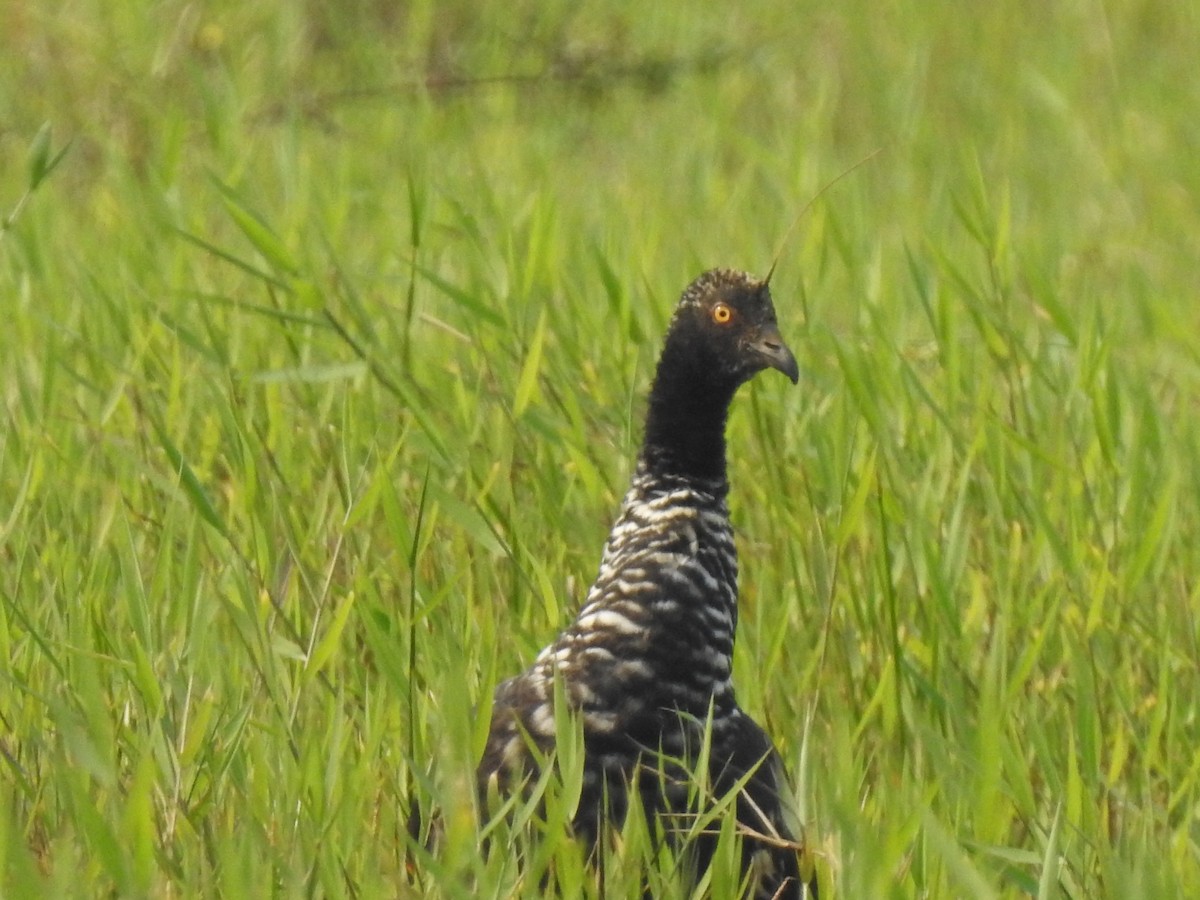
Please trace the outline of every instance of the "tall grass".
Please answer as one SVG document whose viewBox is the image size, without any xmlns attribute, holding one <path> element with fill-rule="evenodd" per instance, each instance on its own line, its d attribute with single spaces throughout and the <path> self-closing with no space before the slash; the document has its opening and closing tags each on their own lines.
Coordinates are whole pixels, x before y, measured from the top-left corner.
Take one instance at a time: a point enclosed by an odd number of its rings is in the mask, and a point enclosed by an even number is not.
<svg viewBox="0 0 1200 900">
<path fill-rule="evenodd" d="M 497 823 L 483 847 L 468 788 L 494 683 L 523 666 L 571 615 L 590 579 L 636 452 L 643 396 L 671 305 L 691 276 L 716 264 L 762 271 L 797 209 L 829 179 L 880 146 L 884 152 L 818 200 L 784 251 L 774 281 L 783 327 L 803 365 L 801 388 L 764 376 L 738 398 L 730 432 L 733 513 L 742 551 L 742 619 L 734 671 L 741 699 L 782 746 L 830 897 L 1186 897 L 1200 892 L 1200 626 L 1200 449 L 1191 420 L 1200 404 L 1200 219 L 1198 15 L 1185 4 L 885 8 L 752 3 L 733 10 L 530 4 L 491 10 L 452 4 L 73 4 L 60 10 L 18 0 L 0 8 L 0 216 L 0 387 L 0 894 L 7 896 L 538 896 L 602 891 L 565 832 L 577 763 L 570 734 L 546 780 L 542 826 Z M 672 897 L 674 866 L 635 820 L 604 872 L 609 897 L 649 884 Z M 737 890 L 729 825 L 707 891 Z M 437 808 L 444 830 L 434 853 L 407 831 Z"/>
</svg>

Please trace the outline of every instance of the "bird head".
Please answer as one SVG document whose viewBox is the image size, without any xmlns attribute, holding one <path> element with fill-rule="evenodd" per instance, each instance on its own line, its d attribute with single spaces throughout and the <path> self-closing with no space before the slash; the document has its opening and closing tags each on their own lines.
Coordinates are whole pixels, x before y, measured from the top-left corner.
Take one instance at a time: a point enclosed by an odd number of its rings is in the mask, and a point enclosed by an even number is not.
<svg viewBox="0 0 1200 900">
<path fill-rule="evenodd" d="M 780 335 L 768 284 L 737 270 L 717 269 L 702 274 L 685 289 L 671 321 L 650 394 L 643 451 L 644 458 L 659 471 L 723 480 L 725 471 L 724 427 L 730 404 L 738 387 L 766 368 L 775 368 L 796 384 L 799 374 L 796 359 Z"/>
<path fill-rule="evenodd" d="M 794 384 L 798 382 L 799 371 L 796 359 L 780 335 L 768 283 L 736 270 L 715 268 L 699 276 L 684 291 L 670 325 L 665 354 L 669 352 L 682 367 L 684 355 L 691 356 L 692 377 L 734 390 L 762 370 L 772 368 L 786 375 Z"/>
</svg>

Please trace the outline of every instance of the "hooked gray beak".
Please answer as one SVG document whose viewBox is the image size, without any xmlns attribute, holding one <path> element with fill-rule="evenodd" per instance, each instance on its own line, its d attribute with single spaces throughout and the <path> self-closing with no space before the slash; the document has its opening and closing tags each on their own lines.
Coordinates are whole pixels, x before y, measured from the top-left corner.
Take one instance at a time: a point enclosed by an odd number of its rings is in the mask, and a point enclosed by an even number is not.
<svg viewBox="0 0 1200 900">
<path fill-rule="evenodd" d="M 793 384 L 797 384 L 799 379 L 799 367 L 793 354 L 784 342 L 776 326 L 772 324 L 763 327 L 754 341 L 750 343 L 748 348 L 763 366 L 776 369 L 789 378 Z"/>
</svg>

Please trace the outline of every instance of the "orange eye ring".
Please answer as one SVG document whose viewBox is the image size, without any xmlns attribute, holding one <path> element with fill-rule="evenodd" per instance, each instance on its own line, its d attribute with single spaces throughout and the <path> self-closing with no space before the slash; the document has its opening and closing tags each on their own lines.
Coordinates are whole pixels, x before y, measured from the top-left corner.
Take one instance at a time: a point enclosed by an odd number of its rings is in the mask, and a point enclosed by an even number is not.
<svg viewBox="0 0 1200 900">
<path fill-rule="evenodd" d="M 713 308 L 711 314 L 712 319 L 716 324 L 725 325 L 732 321 L 733 317 L 733 311 L 726 303 L 717 303 Z"/>
</svg>

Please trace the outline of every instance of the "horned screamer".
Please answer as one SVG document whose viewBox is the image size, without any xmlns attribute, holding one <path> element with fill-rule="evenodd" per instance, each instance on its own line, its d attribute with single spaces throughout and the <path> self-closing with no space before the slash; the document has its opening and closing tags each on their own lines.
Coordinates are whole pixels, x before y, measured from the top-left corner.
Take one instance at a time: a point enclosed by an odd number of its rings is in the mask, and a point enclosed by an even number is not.
<svg viewBox="0 0 1200 900">
<path fill-rule="evenodd" d="M 763 369 L 774 369 L 798 383 L 798 364 L 779 332 L 768 282 L 735 270 L 717 269 L 702 274 L 685 289 L 671 320 L 649 398 L 643 443 L 633 479 L 604 549 L 597 576 L 576 619 L 521 673 L 496 687 L 488 742 L 477 775 L 481 797 L 518 790 L 555 744 L 555 687 L 581 721 L 585 756 L 582 792 L 573 826 L 581 839 L 596 844 L 606 828 L 623 823 L 632 790 L 668 840 L 677 839 L 701 804 L 737 791 L 730 808 L 743 835 L 742 863 L 753 898 L 816 898 L 816 878 L 802 876 L 800 831 L 778 752 L 764 731 L 738 705 L 730 676 L 738 611 L 738 560 L 727 505 L 725 425 L 736 390 Z M 715 839 L 710 832 L 679 848 L 696 878 L 710 862 Z M 692 790 L 696 777 L 707 778 L 707 791 Z M 707 743 L 707 771 L 695 772 Z"/>
</svg>

